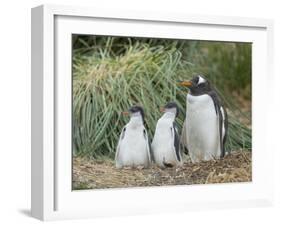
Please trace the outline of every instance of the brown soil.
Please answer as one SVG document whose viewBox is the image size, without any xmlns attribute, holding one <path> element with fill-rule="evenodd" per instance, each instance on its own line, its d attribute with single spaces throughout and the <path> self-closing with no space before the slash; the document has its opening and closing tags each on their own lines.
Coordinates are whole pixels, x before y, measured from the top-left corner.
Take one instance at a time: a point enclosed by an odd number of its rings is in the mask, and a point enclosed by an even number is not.
<svg viewBox="0 0 281 226">
<path fill-rule="evenodd" d="M 152 186 L 171 185 L 180 185 L 201 184 L 216 183 L 239 182 L 246 182 L 251 181 L 252 176 L 251 157 L 251 152 L 241 151 L 239 152 L 235 152 L 227 156 L 220 160 L 204 162 L 193 164 L 188 161 L 180 168 L 171 168 L 161 169 L 154 165 L 147 169 L 133 169 L 129 168 L 123 169 L 116 169 L 113 161 L 109 160 L 100 161 L 86 158 L 75 157 L 73 161 L 73 190 L 82 189 L 117 188 L 126 187 Z"/>
</svg>

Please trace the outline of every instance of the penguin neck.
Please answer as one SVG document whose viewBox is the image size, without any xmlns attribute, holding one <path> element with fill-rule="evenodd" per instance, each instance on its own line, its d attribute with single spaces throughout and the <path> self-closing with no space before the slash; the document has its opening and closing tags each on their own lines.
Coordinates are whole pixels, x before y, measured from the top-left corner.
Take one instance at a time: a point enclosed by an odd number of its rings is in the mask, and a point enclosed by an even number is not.
<svg viewBox="0 0 281 226">
<path fill-rule="evenodd" d="M 191 88 L 193 87 L 190 88 L 188 93 L 193 96 L 198 96 L 202 95 L 207 94 L 212 91 L 212 88 L 210 87 L 206 87 L 200 88 L 202 87 L 198 88 L 199 87 L 195 88 Z"/>
<path fill-rule="evenodd" d="M 135 127 L 135 126 L 139 126 L 143 125 L 143 119 L 141 115 L 137 115 L 135 116 L 131 116 L 129 123 L 131 125 Z"/>
<path fill-rule="evenodd" d="M 194 89 L 193 91 L 191 88 L 188 94 L 194 96 L 199 96 L 205 94 L 206 94 L 205 91 L 198 89 Z"/>
<path fill-rule="evenodd" d="M 175 114 L 171 112 L 165 112 L 162 117 L 162 118 L 166 119 L 170 119 L 174 121 L 175 119 Z"/>
</svg>

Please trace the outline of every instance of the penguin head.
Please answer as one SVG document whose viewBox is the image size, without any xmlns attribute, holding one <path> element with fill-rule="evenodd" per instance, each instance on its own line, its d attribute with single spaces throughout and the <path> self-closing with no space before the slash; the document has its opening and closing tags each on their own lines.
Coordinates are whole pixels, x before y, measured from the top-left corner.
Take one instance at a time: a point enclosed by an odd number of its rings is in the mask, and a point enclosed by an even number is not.
<svg viewBox="0 0 281 226">
<path fill-rule="evenodd" d="M 209 81 L 201 75 L 198 75 L 194 77 L 189 81 L 186 81 L 180 82 L 180 85 L 183 86 L 188 87 L 190 91 L 191 94 L 195 95 L 199 95 L 207 93 L 212 89 Z"/>
<path fill-rule="evenodd" d="M 170 102 L 168 103 L 164 106 L 164 107 L 162 111 L 165 112 L 169 112 L 174 113 L 176 117 L 177 117 L 179 113 L 179 109 L 177 104 L 174 102 Z"/>
<path fill-rule="evenodd" d="M 131 116 L 132 117 L 137 116 L 141 116 L 144 123 L 144 111 L 142 107 L 138 106 L 132 106 L 129 110 L 129 112 Z"/>
</svg>

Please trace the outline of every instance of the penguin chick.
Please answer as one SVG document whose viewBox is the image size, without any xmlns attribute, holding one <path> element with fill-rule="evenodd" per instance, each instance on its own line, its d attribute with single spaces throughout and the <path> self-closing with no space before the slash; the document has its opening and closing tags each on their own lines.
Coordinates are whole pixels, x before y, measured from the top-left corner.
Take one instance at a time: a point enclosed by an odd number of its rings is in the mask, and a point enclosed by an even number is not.
<svg viewBox="0 0 281 226">
<path fill-rule="evenodd" d="M 182 159 L 179 147 L 179 138 L 177 128 L 175 124 L 175 120 L 178 115 L 179 111 L 177 104 L 173 102 L 169 102 L 171 103 L 166 104 L 163 110 L 163 114 L 164 113 L 157 123 L 154 136 L 152 143 L 152 151 L 154 158 L 156 164 L 161 167 L 169 167 L 178 166 L 182 164 Z"/>
<path fill-rule="evenodd" d="M 116 151 L 115 160 L 116 166 L 117 168 L 128 167 L 137 167 L 142 166 L 146 168 L 150 165 L 151 161 L 150 150 L 150 146 L 148 136 L 148 134 L 144 125 L 144 113 L 143 109 L 139 106 L 134 106 L 129 109 L 129 112 L 122 112 L 126 115 L 130 115 L 130 119 L 128 123 L 124 127 L 121 132 L 119 140 Z"/>
</svg>

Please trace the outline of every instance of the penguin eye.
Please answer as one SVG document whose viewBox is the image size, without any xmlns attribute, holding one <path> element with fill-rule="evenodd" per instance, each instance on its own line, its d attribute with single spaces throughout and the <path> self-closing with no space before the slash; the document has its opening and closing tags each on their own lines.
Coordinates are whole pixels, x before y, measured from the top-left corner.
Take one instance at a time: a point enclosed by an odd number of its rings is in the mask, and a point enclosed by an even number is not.
<svg viewBox="0 0 281 226">
<path fill-rule="evenodd" d="M 198 85 L 199 79 L 199 77 L 197 77 L 194 79 L 194 83 L 197 85 Z"/>
</svg>

